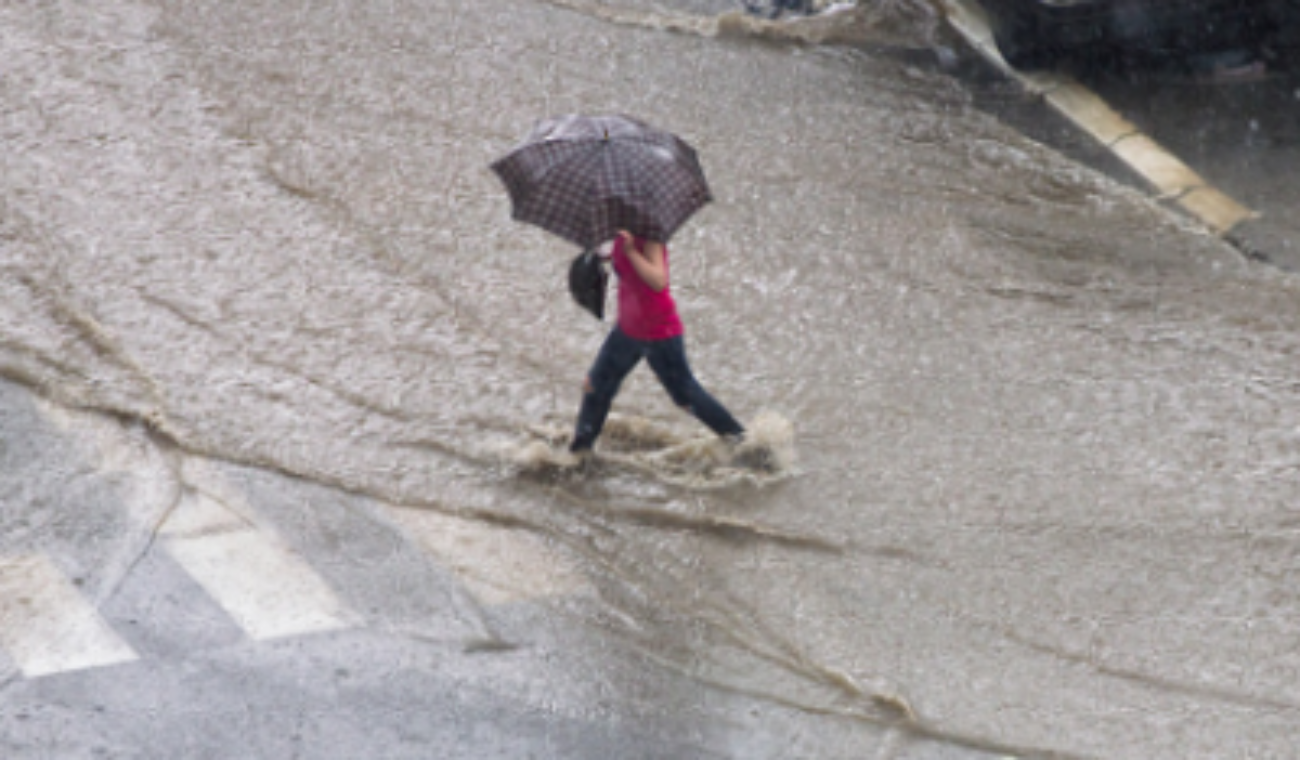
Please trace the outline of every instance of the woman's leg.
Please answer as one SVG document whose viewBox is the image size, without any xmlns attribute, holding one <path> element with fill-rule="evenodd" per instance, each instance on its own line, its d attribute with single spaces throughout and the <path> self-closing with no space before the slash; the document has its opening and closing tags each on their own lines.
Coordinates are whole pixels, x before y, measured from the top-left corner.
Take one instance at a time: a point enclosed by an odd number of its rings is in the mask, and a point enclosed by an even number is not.
<svg viewBox="0 0 1300 760">
<path fill-rule="evenodd" d="M 683 338 L 680 336 L 648 343 L 646 353 L 648 361 L 656 375 L 675 403 L 690 412 L 719 436 L 733 436 L 743 434 L 744 428 L 725 408 L 700 385 L 693 375 L 686 358 Z"/>
<path fill-rule="evenodd" d="M 610 332 L 584 382 L 584 394 L 570 450 L 574 452 L 589 451 L 602 430 L 614 398 L 625 378 L 641 359 L 643 352 L 642 344 L 627 336 L 617 326 Z"/>
</svg>

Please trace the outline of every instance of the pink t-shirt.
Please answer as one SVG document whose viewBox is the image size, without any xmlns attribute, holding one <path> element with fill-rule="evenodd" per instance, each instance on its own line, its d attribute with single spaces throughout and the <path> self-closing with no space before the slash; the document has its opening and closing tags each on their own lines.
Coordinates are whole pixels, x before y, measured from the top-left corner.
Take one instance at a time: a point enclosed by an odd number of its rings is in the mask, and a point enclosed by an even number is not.
<svg viewBox="0 0 1300 760">
<path fill-rule="evenodd" d="M 614 269 L 620 279 L 619 285 L 618 326 L 630 337 L 640 340 L 660 340 L 682 335 L 684 331 L 669 286 L 658 292 L 650 288 L 637 273 L 625 252 L 622 238 L 617 238 L 614 243 L 612 258 Z M 665 274 L 668 269 L 668 249 L 664 246 L 664 260 Z M 637 238 L 636 245 L 640 248 L 645 242 Z"/>
</svg>

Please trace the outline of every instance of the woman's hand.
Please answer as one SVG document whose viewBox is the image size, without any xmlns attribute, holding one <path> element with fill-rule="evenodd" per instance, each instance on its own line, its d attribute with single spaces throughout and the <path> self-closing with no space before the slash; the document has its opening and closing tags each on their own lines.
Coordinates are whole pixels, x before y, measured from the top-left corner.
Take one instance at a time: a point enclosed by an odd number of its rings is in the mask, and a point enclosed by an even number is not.
<svg viewBox="0 0 1300 760">
<path fill-rule="evenodd" d="M 626 230 L 620 230 L 618 234 L 622 241 L 629 260 L 636 272 L 643 282 L 655 292 L 662 292 L 668 285 L 668 275 L 664 255 L 664 247 L 660 242 L 646 240 L 643 248 L 638 248 L 634 236 Z"/>
</svg>

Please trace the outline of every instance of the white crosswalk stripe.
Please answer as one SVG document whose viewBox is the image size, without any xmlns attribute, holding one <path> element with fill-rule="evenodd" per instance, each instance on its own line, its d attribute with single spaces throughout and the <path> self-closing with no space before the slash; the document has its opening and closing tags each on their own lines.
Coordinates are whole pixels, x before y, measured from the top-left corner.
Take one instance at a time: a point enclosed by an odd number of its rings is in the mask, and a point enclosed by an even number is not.
<svg viewBox="0 0 1300 760">
<path fill-rule="evenodd" d="M 162 529 L 167 552 L 221 605 L 252 639 L 265 639 L 339 629 L 350 625 L 350 617 L 328 585 L 314 573 L 302 558 L 292 552 L 274 537 L 241 520 L 204 494 L 193 493 L 187 496 Z"/>
<path fill-rule="evenodd" d="M 247 505 L 237 500 L 237 510 L 224 502 L 231 492 L 210 493 L 190 490 L 159 529 L 159 547 L 216 602 L 252 641 L 344 629 L 361 623 L 305 560 L 269 531 L 251 521 Z M 47 556 L 35 554 L 0 559 L 0 647 L 28 678 L 136 660 L 137 655 Z M 592 587 L 572 561 L 534 535 L 424 511 L 390 508 L 384 511 L 426 552 L 457 575 L 468 591 L 489 607 L 536 599 L 594 594 Z"/>
<path fill-rule="evenodd" d="M 492 606 L 536 598 L 590 595 L 595 591 L 578 568 L 566 557 L 548 546 L 536 536 L 521 531 L 492 526 L 476 520 L 461 519 L 425 510 L 389 508 L 388 514 L 408 531 L 416 541 L 445 565 L 453 570 L 474 595 L 487 605 Z"/>
<path fill-rule="evenodd" d="M 333 588 L 257 512 L 244 485 L 232 481 L 230 467 L 197 457 L 168 455 L 152 447 L 139 433 L 101 416 L 84 414 L 42 402 L 36 405 L 47 419 L 82 444 L 86 455 L 113 483 L 129 521 L 141 530 L 158 530 L 153 549 L 174 561 L 161 565 L 188 575 L 250 640 L 263 640 L 345 629 L 365 624 L 361 616 L 348 609 Z M 0 559 L 0 648 L 27 678 L 135 660 L 140 657 L 48 557 L 35 553 Z M 379 506 L 396 529 L 440 565 L 452 571 L 468 591 L 488 607 L 546 598 L 594 595 L 594 588 L 571 558 L 534 534 L 428 511 Z"/>
<path fill-rule="evenodd" d="M 136 660 L 135 651 L 119 638 L 71 582 L 48 557 L 38 554 L 0 559 L 0 644 L 27 678 Z"/>
</svg>

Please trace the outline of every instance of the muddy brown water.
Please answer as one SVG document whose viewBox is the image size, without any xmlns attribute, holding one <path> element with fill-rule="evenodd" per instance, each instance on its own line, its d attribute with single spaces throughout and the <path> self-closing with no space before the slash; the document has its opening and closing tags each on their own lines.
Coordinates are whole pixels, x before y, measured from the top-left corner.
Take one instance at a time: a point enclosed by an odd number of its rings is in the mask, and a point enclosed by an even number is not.
<svg viewBox="0 0 1300 760">
<path fill-rule="evenodd" d="M 601 593 L 597 611 L 556 610 L 626 636 L 659 661 L 699 679 L 863 726 L 884 725 L 1009 754 L 1152 758 L 1286 756 L 1297 744 L 1297 472 L 1300 467 L 1300 308 L 1295 277 L 1255 265 L 1145 197 L 1032 142 L 975 109 L 961 83 L 890 52 L 930 46 L 941 31 L 928 7 L 881 0 L 816 27 L 759 27 L 704 4 L 491 1 L 12 2 L 1 8 L 0 371 L 64 405 L 150 428 L 156 447 L 281 471 L 412 509 L 431 509 L 538 534 L 577 559 Z M 643 369 L 623 389 L 607 461 L 581 476 L 520 466 L 520 443 L 569 424 L 604 329 L 566 299 L 567 244 L 511 222 L 503 191 L 486 167 L 545 114 L 631 112 L 680 133 L 698 148 L 717 199 L 673 240 L 674 287 L 700 379 L 741 417 L 789 424 L 788 461 L 776 477 L 744 477 L 707 463 L 703 428 L 675 409 Z M 5 551 L 33 534 L 5 526 Z M 702 460 L 658 455 L 695 446 Z"/>
</svg>

